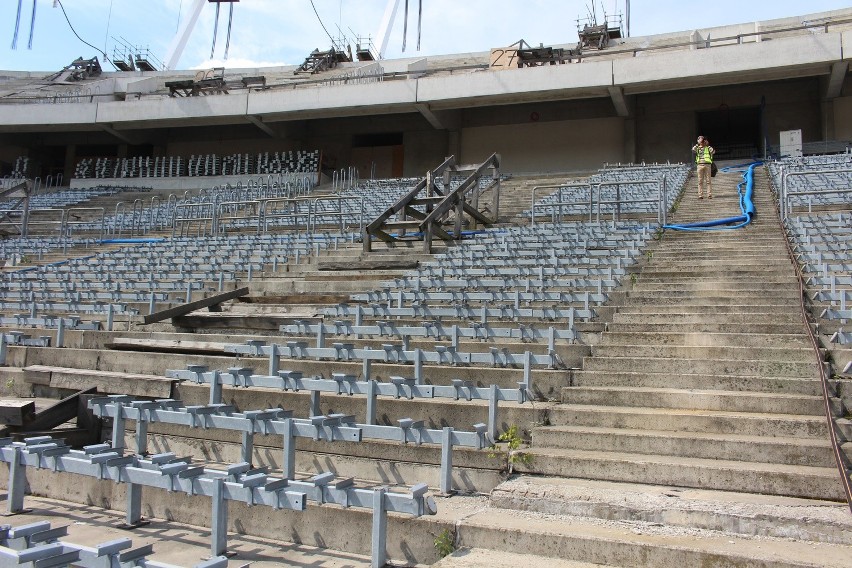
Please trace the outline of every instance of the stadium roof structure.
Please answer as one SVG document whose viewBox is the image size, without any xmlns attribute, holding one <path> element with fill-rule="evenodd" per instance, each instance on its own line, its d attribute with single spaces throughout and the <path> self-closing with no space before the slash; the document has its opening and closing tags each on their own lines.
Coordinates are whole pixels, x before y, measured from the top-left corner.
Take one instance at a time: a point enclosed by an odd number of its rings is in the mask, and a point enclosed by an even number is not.
<svg viewBox="0 0 852 568">
<path fill-rule="evenodd" d="M 342 164 L 351 162 L 351 147 L 380 144 L 362 137 L 398 133 L 389 145 L 399 145 L 400 136 L 406 149 L 403 172 L 419 174 L 426 168 L 413 152 L 433 163 L 450 154 L 460 154 L 469 162 L 502 148 L 484 148 L 483 140 L 505 142 L 504 154 L 510 169 L 541 170 L 546 161 L 513 156 L 512 146 L 530 138 L 586 148 L 577 154 L 581 159 L 618 161 L 676 159 L 697 130 L 722 121 L 706 112 L 723 111 L 728 122 L 740 122 L 740 109 L 760 109 L 758 117 L 747 115 L 750 133 L 713 131 L 714 138 L 749 138 L 729 142 L 750 145 L 762 153 L 780 129 L 801 128 L 806 141 L 851 137 L 852 99 L 843 96 L 852 44 L 852 8 L 769 21 L 614 40 L 603 49 L 585 48 L 578 53 L 574 45 L 552 46 L 570 55 L 550 65 L 518 66 L 509 48 L 476 53 L 394 60 L 341 62 L 319 73 L 295 74 L 296 67 L 197 71 L 107 72 L 79 81 L 58 81 L 41 73 L 3 72 L 0 80 L 0 142 L 6 162 L 13 151 L 47 145 L 105 144 L 152 145 L 155 153 L 172 153 L 186 149 L 171 146 L 177 140 L 209 142 L 210 137 L 257 141 L 252 146 L 325 147 Z M 558 169 L 574 169 L 578 163 L 532 142 L 531 154 L 544 155 Z M 416 151 L 411 139 L 425 135 Z M 63 138 L 43 136 L 63 132 Z M 687 114 L 673 117 L 676 108 Z M 67 174 L 74 164 L 64 163 Z"/>
</svg>

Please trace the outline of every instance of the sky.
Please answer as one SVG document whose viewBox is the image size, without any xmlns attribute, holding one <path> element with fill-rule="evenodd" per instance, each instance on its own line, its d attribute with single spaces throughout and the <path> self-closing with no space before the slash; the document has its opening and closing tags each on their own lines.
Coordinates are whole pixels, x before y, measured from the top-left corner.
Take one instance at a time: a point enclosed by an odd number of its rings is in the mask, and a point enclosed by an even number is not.
<svg viewBox="0 0 852 568">
<path fill-rule="evenodd" d="M 16 49 L 11 49 L 19 0 L 0 0 L 0 70 L 57 71 L 78 57 L 99 57 L 105 70 L 112 70 L 99 51 L 111 57 L 120 42 L 148 51 L 162 61 L 193 0 L 23 0 Z M 313 49 L 327 50 L 331 45 L 330 35 L 336 39 L 345 34 L 354 45 L 354 36 L 375 38 L 388 0 L 312 0 L 288 0 L 242 0 L 235 3 L 228 60 L 224 60 L 229 5 L 224 3 L 220 13 L 216 48 L 211 60 L 215 17 L 215 5 L 206 5 L 177 67 L 183 69 L 218 67 L 237 68 L 300 64 Z M 410 0 L 406 52 L 402 52 L 404 0 L 402 0 L 385 57 L 392 58 L 485 51 L 524 39 L 530 45 L 570 44 L 577 41 L 577 18 L 588 14 L 590 2 L 586 0 Z M 801 15 L 849 7 L 849 0 L 715 0 L 708 2 L 689 2 L 669 0 L 631 0 L 630 34 L 638 36 Z M 625 12 L 625 0 L 598 0 L 595 4 L 599 21 L 604 10 L 610 14 Z M 417 51 L 417 9 L 422 1 L 421 50 Z M 61 2 L 75 32 L 93 48 L 76 37 L 57 3 Z M 32 48 L 28 50 L 33 6 L 35 2 L 35 21 L 32 31 Z"/>
</svg>

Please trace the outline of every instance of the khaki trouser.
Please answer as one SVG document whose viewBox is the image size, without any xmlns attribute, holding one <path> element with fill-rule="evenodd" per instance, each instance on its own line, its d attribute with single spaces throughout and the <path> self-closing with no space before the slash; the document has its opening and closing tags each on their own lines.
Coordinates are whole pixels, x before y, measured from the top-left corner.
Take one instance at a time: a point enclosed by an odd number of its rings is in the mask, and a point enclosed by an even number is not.
<svg viewBox="0 0 852 568">
<path fill-rule="evenodd" d="M 705 188 L 706 188 L 708 196 L 712 196 L 712 189 L 711 164 L 701 163 L 697 165 L 698 185 L 698 193 L 699 197 L 703 195 Z"/>
</svg>

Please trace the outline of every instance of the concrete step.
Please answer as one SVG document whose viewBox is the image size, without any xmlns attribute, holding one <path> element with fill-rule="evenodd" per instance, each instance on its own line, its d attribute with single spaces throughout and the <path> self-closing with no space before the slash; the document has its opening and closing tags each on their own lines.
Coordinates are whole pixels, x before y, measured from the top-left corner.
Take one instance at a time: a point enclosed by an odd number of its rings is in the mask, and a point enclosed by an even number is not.
<svg viewBox="0 0 852 568">
<path fill-rule="evenodd" d="M 753 313 L 715 313 L 709 309 L 704 314 L 700 311 L 691 313 L 681 310 L 682 314 L 674 310 L 663 313 L 655 313 L 653 309 L 641 309 L 633 307 L 630 311 L 621 311 L 614 313 L 612 323 L 617 325 L 622 323 L 631 324 L 643 323 L 662 324 L 670 323 L 679 324 L 724 324 L 728 323 L 757 324 L 763 323 L 772 324 L 789 324 L 802 322 L 802 317 L 800 313 L 787 311 L 772 313 L 761 312 Z"/>
<path fill-rule="evenodd" d="M 616 345 L 594 346 L 591 351 L 594 357 L 636 357 L 693 359 L 759 360 L 768 360 L 778 362 L 805 362 L 815 359 L 814 349 L 803 347 L 796 348 L 788 347 L 768 347 L 710 346 L 676 345 L 654 345 L 635 344 L 631 345 Z"/>
<path fill-rule="evenodd" d="M 532 457 L 528 463 L 516 463 L 518 472 L 546 475 L 665 485 L 818 499 L 839 500 L 845 499 L 836 467 L 815 467 L 696 458 L 601 451 L 565 450 L 533 447 L 525 451 Z"/>
<path fill-rule="evenodd" d="M 700 250 L 679 250 L 663 249 L 659 251 L 649 250 L 645 256 L 650 253 L 652 262 L 649 267 L 653 270 L 655 268 L 681 264 L 688 260 L 696 262 L 701 267 L 715 266 L 721 264 L 727 264 L 727 268 L 734 269 L 747 270 L 753 267 L 758 270 L 762 260 L 765 264 L 765 268 L 790 269 L 791 265 L 788 253 L 783 245 L 778 247 L 759 247 L 747 251 L 737 250 L 726 250 L 723 255 L 719 250 L 708 249 Z M 720 257 L 724 257 L 723 263 Z"/>
<path fill-rule="evenodd" d="M 113 511 L 80 500 L 79 504 L 69 504 L 67 496 L 60 500 L 31 496 L 26 497 L 27 513 L 4 519 L 4 523 L 16 527 L 38 522 L 49 522 L 53 528 L 64 528 L 68 531 L 62 541 L 85 546 L 95 551 L 99 545 L 120 539 L 132 541 L 133 548 L 153 545 L 153 550 L 140 565 L 155 566 L 197 566 L 211 558 L 210 530 L 197 525 L 209 521 L 209 516 L 197 511 L 195 516 L 182 515 L 186 522 L 177 523 L 168 512 L 172 510 L 164 505 L 158 512 L 157 518 L 150 519 L 130 532 L 124 526 L 123 500 L 116 494 Z M 259 537 L 255 531 L 229 531 L 227 538 L 229 566 L 251 566 L 255 568 L 274 568 L 282 566 L 311 566 L 327 568 L 369 568 L 371 564 L 369 548 L 360 553 L 323 548 L 306 536 L 305 544 L 284 543 L 282 539 L 298 539 L 298 532 L 285 537 L 267 530 L 265 537 Z M 319 525 L 316 531 L 306 531 L 319 540 L 326 530 Z M 152 498 L 155 491 L 149 491 L 144 497 L 146 505 L 151 502 L 158 506 L 157 500 Z M 252 521 L 249 514 L 238 523 L 245 530 L 245 520 Z M 325 546 L 345 546 L 345 543 L 328 542 Z M 257 516 L 261 508 L 245 509 Z M 107 557 L 101 557 L 103 565 L 110 565 Z M 162 504 L 172 501 L 163 494 Z M 123 565 L 134 565 L 129 558 Z M 234 507 L 238 510 L 243 506 L 240 502 Z M 105 497 L 97 503 L 108 502 Z M 73 564 L 56 564 L 63 567 Z M 146 509 L 146 516 L 152 514 Z M 277 515 L 279 520 L 285 515 Z"/>
<path fill-rule="evenodd" d="M 656 296 L 667 297 L 661 293 L 667 292 L 672 296 L 688 296 L 692 293 L 704 291 L 711 291 L 731 297 L 740 297 L 750 299 L 755 299 L 763 297 L 767 290 L 798 298 L 799 291 L 797 281 L 785 278 L 781 279 L 767 280 L 760 278 L 760 286 L 755 286 L 755 278 L 745 277 L 738 279 L 726 279 L 722 281 L 711 278 L 703 278 L 679 279 L 671 278 L 650 280 L 646 274 L 640 274 L 634 285 L 632 282 L 627 296 Z"/>
<path fill-rule="evenodd" d="M 634 307 L 641 308 L 658 306 L 664 309 L 673 307 L 678 308 L 728 306 L 740 306 L 743 312 L 752 309 L 764 309 L 768 306 L 780 306 L 786 311 L 796 311 L 800 304 L 798 293 L 790 294 L 782 290 L 766 289 L 762 295 L 751 292 L 742 293 L 738 291 L 719 289 L 678 290 L 673 284 L 671 289 L 667 291 L 663 290 L 635 289 L 628 292 L 621 307 L 628 308 Z"/>
<path fill-rule="evenodd" d="M 735 247 L 737 243 L 750 244 L 769 242 L 778 242 L 782 239 L 776 227 L 760 223 L 753 223 L 747 227 L 736 231 L 689 232 L 673 231 L 664 231 L 663 242 L 670 241 L 676 244 L 683 243 L 694 246 L 716 246 L 724 244 L 731 244 Z M 679 209 L 678 213 L 672 221 L 677 224 L 689 217 L 688 212 Z M 700 211 L 691 217 L 702 220 L 707 220 L 706 212 Z"/>
<path fill-rule="evenodd" d="M 726 247 L 722 246 L 716 247 L 706 246 L 698 249 L 694 244 L 686 244 L 682 246 L 667 246 L 647 249 L 644 258 L 648 259 L 648 252 L 651 256 L 649 268 L 653 269 L 656 265 L 664 265 L 668 263 L 680 263 L 687 259 L 694 259 L 698 261 L 707 261 L 715 263 L 722 258 L 727 259 L 731 269 L 746 270 L 760 265 L 760 260 L 763 259 L 770 265 L 790 268 L 790 258 L 786 246 L 782 241 L 776 244 L 752 246 L 745 248 L 733 246 Z"/>
<path fill-rule="evenodd" d="M 740 247 L 728 247 L 724 249 L 726 257 L 732 260 L 732 264 L 740 262 L 745 259 L 755 259 L 764 258 L 768 261 L 779 262 L 789 262 L 788 250 L 782 241 L 776 244 L 756 245 L 744 245 Z M 718 259 L 721 247 L 712 249 L 707 248 L 697 249 L 692 246 L 686 246 L 680 247 L 672 245 L 664 248 L 649 248 L 655 261 L 663 262 L 669 260 L 682 260 L 684 255 L 701 260 L 711 260 Z"/>
<path fill-rule="evenodd" d="M 530 566 L 546 566 L 550 568 L 609 568 L 603 564 L 569 560 L 525 553 L 521 554 L 504 551 L 464 547 L 457 550 L 431 566 L 433 568 L 516 568 L 523 565 Z"/>
<path fill-rule="evenodd" d="M 792 267 L 782 267 L 775 265 L 739 266 L 733 265 L 728 260 L 710 261 L 697 261 L 694 266 L 688 259 L 680 262 L 652 263 L 643 267 L 640 274 L 658 278 L 682 275 L 686 272 L 694 274 L 699 277 L 707 275 L 717 275 L 721 278 L 736 277 L 750 277 L 757 281 L 764 276 L 773 279 L 788 275 L 792 272 Z"/>
<path fill-rule="evenodd" d="M 254 310 L 244 311 L 239 310 L 218 312 L 206 312 L 198 311 L 180 318 L 178 322 L 182 330 L 198 330 L 202 333 L 214 332 L 220 334 L 226 333 L 230 330 L 234 330 L 241 335 L 246 335 L 255 331 L 267 335 L 278 330 L 281 325 L 292 324 L 297 320 L 319 321 L 323 315 L 307 306 L 294 305 L 286 311 L 274 312 L 275 308 L 270 308 L 264 313 L 258 314 Z M 567 321 L 551 322 L 529 317 L 514 319 L 506 319 L 488 318 L 488 325 L 495 327 L 507 327 L 516 328 L 522 324 L 545 330 L 555 323 L 557 327 L 567 328 Z M 441 320 L 445 327 L 456 325 L 467 327 L 479 322 L 479 318 L 469 319 L 443 317 Z M 615 308 L 604 306 L 600 307 L 594 306 L 595 312 L 601 320 L 607 321 Z M 424 318 L 412 319 L 393 319 L 393 324 L 402 325 L 409 323 L 413 325 L 423 325 Z M 371 325 L 377 321 L 388 321 L 383 317 L 363 318 L 363 325 Z M 587 322 L 574 321 L 581 326 Z M 354 318 L 348 318 L 349 323 L 354 323 Z"/>
<path fill-rule="evenodd" d="M 247 562 L 257 567 L 290 566 L 354 567 L 369 566 L 371 512 L 357 507 L 347 508 L 309 503 L 304 511 L 275 510 L 264 506 L 249 506 L 237 500 L 228 503 L 228 551 L 236 554 L 233 566 L 245 566 Z M 195 559 L 179 555 L 162 558 L 180 566 L 193 566 L 210 557 L 210 543 L 211 509 L 209 500 L 179 492 L 168 492 L 155 489 L 143 492 L 144 516 L 152 521 L 150 525 L 135 529 L 134 534 L 103 531 L 93 544 L 131 535 L 135 547 L 150 542 L 149 537 L 161 538 L 172 545 L 177 541 L 184 550 L 200 542 L 201 556 Z M 70 518 L 72 526 L 90 523 L 106 509 L 124 509 L 126 485 L 45 469 L 28 468 L 27 481 L 38 498 L 28 496 L 25 502 L 37 508 L 42 496 L 63 501 L 62 505 L 49 512 L 54 526 L 66 524 L 62 518 Z M 415 520 L 408 516 L 390 514 L 388 518 L 387 552 L 390 560 L 401 563 L 430 563 L 438 560 L 432 540 L 424 538 L 411 543 L 409 535 L 413 525 L 425 534 L 441 531 L 444 527 L 432 517 Z M 16 517 L 21 525 L 36 520 L 29 514 Z M 165 527 L 182 522 L 182 530 L 166 532 Z M 252 536 L 245 540 L 239 537 L 230 542 L 234 532 Z M 111 521 L 112 526 L 120 525 L 123 517 Z M 281 472 L 269 472 L 275 477 Z"/>
<path fill-rule="evenodd" d="M 693 269 L 687 262 L 682 265 L 674 266 L 653 266 L 653 268 L 646 266 L 638 270 L 638 279 L 637 283 L 660 282 L 664 284 L 668 282 L 674 286 L 683 283 L 694 282 L 705 285 L 730 283 L 746 290 L 751 282 L 753 290 L 756 284 L 765 282 L 769 285 L 781 285 L 792 286 L 793 282 L 791 276 L 792 268 L 785 268 L 763 269 L 757 271 L 745 269 L 714 267 L 699 268 Z M 693 274 L 695 278 L 684 277 L 688 274 Z M 637 272 L 635 268 L 631 267 L 631 272 Z"/>
<path fill-rule="evenodd" d="M 621 345 L 638 343 L 643 345 L 704 346 L 724 346 L 793 348 L 808 347 L 810 342 L 804 333 L 794 334 L 779 334 L 757 333 L 746 334 L 734 333 L 721 333 L 693 332 L 689 333 L 667 332 L 635 332 L 607 331 L 601 335 L 598 346 L 611 345 Z"/>
<path fill-rule="evenodd" d="M 821 383 L 818 378 L 800 377 L 771 377 L 759 375 L 751 376 L 746 375 L 736 376 L 727 374 L 713 375 L 706 373 L 680 373 L 675 377 L 668 373 L 635 373 L 629 372 L 573 371 L 571 385 L 578 387 L 625 387 L 670 388 L 675 387 L 683 389 L 733 391 L 743 391 L 821 396 Z"/>
<path fill-rule="evenodd" d="M 805 328 L 803 323 L 799 322 L 773 324 L 769 323 L 697 323 L 637 323 L 633 324 L 621 323 L 615 328 L 624 333 L 663 333 L 667 332 L 678 333 L 718 333 L 749 334 L 753 333 L 766 334 L 795 334 L 803 332 Z"/>
<path fill-rule="evenodd" d="M 583 371 L 649 372 L 677 374 L 684 373 L 693 373 L 726 374 L 738 376 L 745 375 L 757 375 L 777 377 L 799 377 L 818 376 L 819 369 L 816 361 L 800 361 L 750 360 L 744 359 L 740 360 L 713 358 L 692 358 L 688 360 L 670 357 L 645 357 L 629 356 L 621 357 L 608 354 L 604 356 L 584 358 L 582 367 Z"/>
<path fill-rule="evenodd" d="M 296 444 L 295 468 L 299 479 L 327 472 L 333 473 L 340 478 L 350 478 L 398 487 L 407 487 L 424 482 L 435 492 L 439 492 L 441 484 L 441 449 L 439 445 L 402 444 L 391 442 L 363 441 L 357 443 L 336 441 L 332 443 L 298 438 Z M 195 432 L 191 429 L 168 425 L 152 424 L 148 434 L 148 451 L 154 454 L 169 452 L 198 461 L 214 461 L 226 463 L 240 463 L 242 459 L 239 433 L 217 430 L 202 430 Z M 455 447 L 453 454 L 453 487 L 461 493 L 487 493 L 504 480 L 500 460 L 489 457 L 489 451 Z M 256 436 L 252 461 L 253 466 L 281 471 L 281 436 Z M 135 448 L 135 424 L 130 422 L 125 441 L 128 448 Z"/>
<path fill-rule="evenodd" d="M 679 273 L 669 273 L 658 275 L 649 269 L 640 269 L 637 283 L 666 282 L 673 284 L 694 282 L 698 284 L 708 285 L 722 283 L 716 275 L 712 272 L 701 274 Z M 773 286 L 778 284 L 789 285 L 791 281 L 795 282 L 795 276 L 780 271 L 776 275 L 760 274 L 760 282 Z M 724 283 L 745 284 L 754 284 L 754 273 L 743 272 L 738 274 L 727 274 Z"/>
<path fill-rule="evenodd" d="M 666 315 L 671 314 L 711 316 L 715 314 L 729 314 L 733 316 L 742 316 L 788 315 L 790 320 L 794 316 L 798 316 L 801 322 L 801 314 L 796 303 L 789 301 L 780 300 L 773 298 L 764 298 L 759 302 L 751 302 L 734 297 L 730 298 L 718 297 L 691 297 L 683 299 L 675 299 L 668 303 L 655 298 L 643 302 L 641 297 L 631 299 L 617 310 L 619 314 L 630 314 L 637 313 Z"/>
<path fill-rule="evenodd" d="M 188 364 L 204 365 L 211 369 L 225 370 L 233 366 L 249 367 L 257 374 L 268 374 L 268 358 L 204 355 L 188 356 L 182 353 L 167 353 L 159 352 L 42 348 L 30 348 L 10 346 L 8 364 L 14 367 L 23 367 L 36 364 L 102 371 L 164 376 L 167 369 L 185 369 Z M 468 380 L 479 386 L 495 384 L 505 388 L 516 388 L 519 381 L 523 380 L 523 368 L 466 367 L 447 365 L 443 366 L 423 365 L 423 375 L 431 384 L 451 384 L 452 379 Z M 337 372 L 361 376 L 363 371 L 362 362 L 326 361 L 283 358 L 280 363 L 280 369 L 301 370 L 306 376 L 321 375 L 329 377 L 332 372 Z M 541 399 L 558 397 L 561 387 L 569 385 L 570 376 L 568 370 L 550 369 L 535 369 L 533 373 L 533 389 Z M 395 364 L 374 362 L 371 366 L 371 376 L 378 380 L 386 381 L 392 376 L 413 377 L 413 366 L 401 367 Z M 98 373 L 93 373 L 88 377 L 79 378 L 76 383 L 68 383 L 66 388 L 86 388 L 98 385 L 103 387 L 101 392 L 120 393 L 122 387 L 111 382 L 94 382 L 98 377 Z"/>
<path fill-rule="evenodd" d="M 550 425 L 566 425 L 614 428 L 647 429 L 684 432 L 701 432 L 771 437 L 827 439 L 828 433 L 825 417 L 819 416 L 755 413 L 684 409 L 604 406 L 564 404 L 551 409 L 549 415 Z"/>
<path fill-rule="evenodd" d="M 671 456 L 808 466 L 830 468 L 836 466 L 829 439 L 822 440 L 795 438 L 769 438 L 731 434 L 721 434 L 572 426 L 549 426 L 532 429 L 532 448 L 552 448 Z"/>
<path fill-rule="evenodd" d="M 587 562 L 605 566 L 674 568 L 688 566 L 751 566 L 765 568 L 813 568 L 820 566 L 831 568 L 845 566 L 850 550 L 849 546 L 830 544 L 819 545 L 819 558 L 815 560 L 813 544 L 780 539 L 760 540 L 733 535 L 644 523 L 617 521 L 607 522 L 593 519 L 492 507 L 466 507 L 458 505 L 461 511 L 450 518 L 459 520 L 456 526 L 456 539 L 458 547 L 475 547 L 513 554 L 523 550 L 523 565 L 532 567 L 561 565 L 550 563 L 551 559 Z M 547 561 L 542 564 L 531 562 L 538 557 L 544 557 Z M 484 567 L 492 564 L 473 564 Z"/>
<path fill-rule="evenodd" d="M 821 396 L 793 394 L 711 390 L 688 390 L 676 388 L 620 387 L 567 387 L 562 389 L 562 402 L 571 404 L 605 406 L 661 408 L 700 410 L 801 415 L 824 416 L 824 403 Z M 832 406 L 836 416 L 842 412 L 839 399 L 832 399 Z"/>
<path fill-rule="evenodd" d="M 568 478 L 518 476 L 506 481 L 491 492 L 490 504 L 495 507 L 549 514 L 596 518 L 604 520 L 659 524 L 664 526 L 716 531 L 727 534 L 797 540 L 802 542 L 852 545 L 852 518 L 845 504 L 835 502 L 695 489 L 687 489 L 658 485 L 647 485 Z"/>
</svg>

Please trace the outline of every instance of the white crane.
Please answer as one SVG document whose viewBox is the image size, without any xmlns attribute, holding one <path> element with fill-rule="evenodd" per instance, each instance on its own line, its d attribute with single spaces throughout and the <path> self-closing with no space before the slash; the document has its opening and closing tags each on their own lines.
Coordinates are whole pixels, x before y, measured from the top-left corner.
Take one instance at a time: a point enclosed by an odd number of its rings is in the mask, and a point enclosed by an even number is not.
<svg viewBox="0 0 852 568">
<path fill-rule="evenodd" d="M 387 46 L 399 6 L 401 0 L 388 0 L 386 7 L 385 12 L 376 36 L 377 40 L 376 43 L 379 59 L 383 59 L 386 51 Z M 422 17 L 422 0 L 419 0 L 418 15 L 417 48 L 418 52 L 420 48 L 420 41 Z M 404 28 L 403 37 L 402 51 L 405 51 L 407 30 L 408 8 L 408 0 L 405 0 Z"/>
<path fill-rule="evenodd" d="M 207 0 L 193 0 L 188 16 L 181 24 L 177 33 L 170 44 L 165 60 L 165 67 L 170 70 L 175 68 L 180 59 L 197 22 L 203 7 Z"/>
<path fill-rule="evenodd" d="M 225 58 L 226 60 L 230 41 L 231 25 L 233 14 L 233 3 L 240 0 L 193 0 L 188 17 L 182 22 L 177 33 L 170 44 L 166 57 L 165 64 L 165 69 L 174 69 L 177 65 L 180 59 L 197 22 L 205 2 L 216 4 L 216 28 L 214 28 L 213 49 L 215 49 L 218 24 L 219 7 L 223 3 L 230 3 L 230 11 L 228 27 L 228 36 L 226 41 Z M 211 50 L 211 59 L 213 56 L 213 50 Z"/>
<path fill-rule="evenodd" d="M 165 69 L 174 69 L 177 65 L 196 25 L 204 5 L 209 2 L 231 2 L 240 0 L 193 0 L 188 15 L 181 24 L 169 47 L 165 60 Z M 376 44 L 379 58 L 384 58 L 390 36 L 401 0 L 388 0 L 385 11 L 376 36 L 377 38 Z M 418 50 L 419 48 L 419 33 L 420 25 L 418 20 Z M 408 10 L 408 0 L 406 0 L 406 18 Z M 419 1 L 422 9 L 422 0 Z"/>
</svg>

